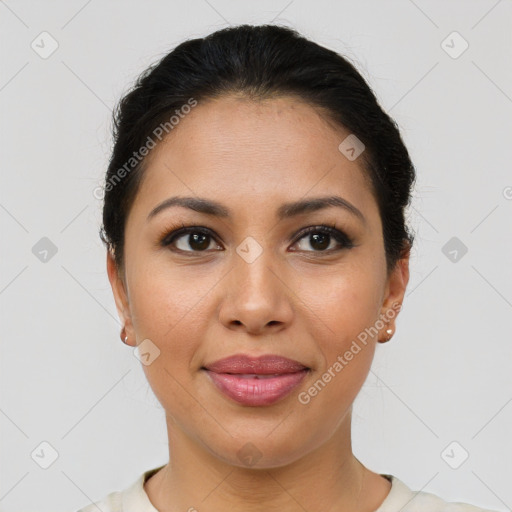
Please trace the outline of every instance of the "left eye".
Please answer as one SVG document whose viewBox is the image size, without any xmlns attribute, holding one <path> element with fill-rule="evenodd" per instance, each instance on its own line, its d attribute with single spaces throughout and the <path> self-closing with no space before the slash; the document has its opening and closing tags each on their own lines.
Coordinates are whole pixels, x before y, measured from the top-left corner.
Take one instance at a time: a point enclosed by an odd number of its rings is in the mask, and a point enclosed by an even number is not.
<svg viewBox="0 0 512 512">
<path fill-rule="evenodd" d="M 330 227 L 325 226 L 321 227 L 312 227 L 303 232 L 295 244 L 296 244 L 304 239 L 308 243 L 316 250 L 311 252 L 323 252 L 327 251 L 330 252 L 336 249 L 336 244 L 334 244 L 334 248 L 330 247 L 333 242 L 337 242 L 340 249 L 353 247 L 352 241 L 343 232 Z M 302 248 L 301 250 L 308 250 Z"/>
</svg>

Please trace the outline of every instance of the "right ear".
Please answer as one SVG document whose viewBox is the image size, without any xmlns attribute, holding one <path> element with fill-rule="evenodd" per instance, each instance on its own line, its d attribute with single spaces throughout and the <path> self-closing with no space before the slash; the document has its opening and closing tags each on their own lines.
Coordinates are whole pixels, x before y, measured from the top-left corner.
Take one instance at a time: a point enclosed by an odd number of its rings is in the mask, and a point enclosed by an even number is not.
<svg viewBox="0 0 512 512">
<path fill-rule="evenodd" d="M 117 265 L 111 250 L 107 250 L 107 271 L 119 317 L 120 317 L 121 323 L 125 328 L 125 332 L 128 337 L 127 344 L 136 347 L 136 339 L 131 318 L 129 302 L 125 284 L 124 277 L 120 274 L 120 270 Z"/>
</svg>

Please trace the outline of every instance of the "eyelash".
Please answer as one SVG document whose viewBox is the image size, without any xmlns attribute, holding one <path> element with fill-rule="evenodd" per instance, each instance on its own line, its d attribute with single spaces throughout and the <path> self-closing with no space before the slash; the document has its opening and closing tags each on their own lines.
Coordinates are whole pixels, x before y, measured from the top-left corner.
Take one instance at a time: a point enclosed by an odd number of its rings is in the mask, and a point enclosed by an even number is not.
<svg viewBox="0 0 512 512">
<path fill-rule="evenodd" d="M 320 251 L 303 251 L 321 254 L 331 254 L 346 249 L 350 249 L 354 247 L 354 243 L 350 237 L 340 230 L 336 229 L 335 224 L 330 225 L 317 225 L 308 227 L 291 237 L 294 240 L 293 245 L 294 245 L 311 233 L 320 233 L 331 236 L 342 246 L 335 249 L 328 249 Z M 160 245 L 163 247 L 168 247 L 181 237 L 188 234 L 195 233 L 199 233 L 210 237 L 218 243 L 217 238 L 210 229 L 205 227 L 181 224 L 181 227 L 177 228 L 173 227 L 164 232 L 160 239 Z M 184 253 L 199 254 L 209 252 L 208 250 L 200 251 L 184 251 L 173 247 L 173 252 Z"/>
</svg>

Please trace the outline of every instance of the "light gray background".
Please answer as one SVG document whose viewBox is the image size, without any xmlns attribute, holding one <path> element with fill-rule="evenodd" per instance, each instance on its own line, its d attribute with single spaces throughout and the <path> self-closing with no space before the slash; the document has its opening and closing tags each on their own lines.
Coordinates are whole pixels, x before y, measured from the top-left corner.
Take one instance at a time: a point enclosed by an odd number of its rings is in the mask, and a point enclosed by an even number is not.
<svg viewBox="0 0 512 512">
<path fill-rule="evenodd" d="M 372 470 L 396 475 L 412 488 L 505 512 L 512 507 L 511 469 L 512 379 L 511 375 L 512 251 L 511 233 L 512 201 L 511 145 L 512 109 L 511 30 L 512 6 L 510 0 L 447 1 L 335 1 L 273 0 L 237 2 L 233 0 L 149 1 L 70 1 L 34 2 L 11 0 L 0 2 L 1 75 L 0 80 L 2 182 L 0 187 L 1 427 L 0 511 L 72 511 L 128 485 L 144 471 L 167 462 L 167 439 L 163 412 L 146 381 L 138 360 L 119 338 L 120 326 L 106 273 L 104 248 L 98 237 L 102 204 L 92 194 L 102 182 L 110 148 L 110 109 L 142 70 L 184 39 L 203 36 L 228 24 L 273 22 L 290 25 L 316 41 L 347 55 L 370 83 L 383 106 L 398 122 L 419 174 L 410 221 L 417 233 L 409 288 L 393 342 L 378 347 L 371 374 L 355 403 L 353 430 L 355 455 Z M 58 459 L 45 471 L 30 456 L 35 449 L 44 460 L 39 444 L 45 440 L 58 451 Z M 443 48 L 443 41 L 456 30 L 470 46 L 456 59 Z M 469 248 L 466 254 L 453 263 L 441 250 L 454 235 Z M 45 60 L 31 48 L 31 43 L 48 46 L 38 35 L 47 30 L 60 46 Z M 48 237 L 59 251 L 45 263 L 31 251 L 42 237 Z M 460 444 L 447 452 L 452 466 L 466 449 L 470 457 L 457 469 L 452 469 L 441 455 L 453 440 Z M 464 41 L 452 37 L 444 43 L 457 53 Z"/>
</svg>

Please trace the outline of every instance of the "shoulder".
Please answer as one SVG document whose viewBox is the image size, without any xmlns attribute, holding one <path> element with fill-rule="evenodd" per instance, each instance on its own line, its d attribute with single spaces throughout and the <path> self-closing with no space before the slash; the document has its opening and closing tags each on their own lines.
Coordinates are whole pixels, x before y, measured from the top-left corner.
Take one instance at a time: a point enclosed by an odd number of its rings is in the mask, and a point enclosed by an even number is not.
<svg viewBox="0 0 512 512">
<path fill-rule="evenodd" d="M 160 466 L 143 473 L 125 489 L 112 492 L 102 499 L 86 506 L 75 512 L 130 512 L 135 510 L 138 512 L 158 512 L 151 503 L 144 489 L 145 480 L 165 466 Z"/>
<path fill-rule="evenodd" d="M 392 475 L 383 475 L 391 479 L 392 485 L 391 490 L 388 496 L 376 512 L 414 512 L 498 512 L 466 503 L 458 502 L 449 502 L 434 494 L 427 492 L 411 490 L 406 484 L 396 477 Z"/>
</svg>

